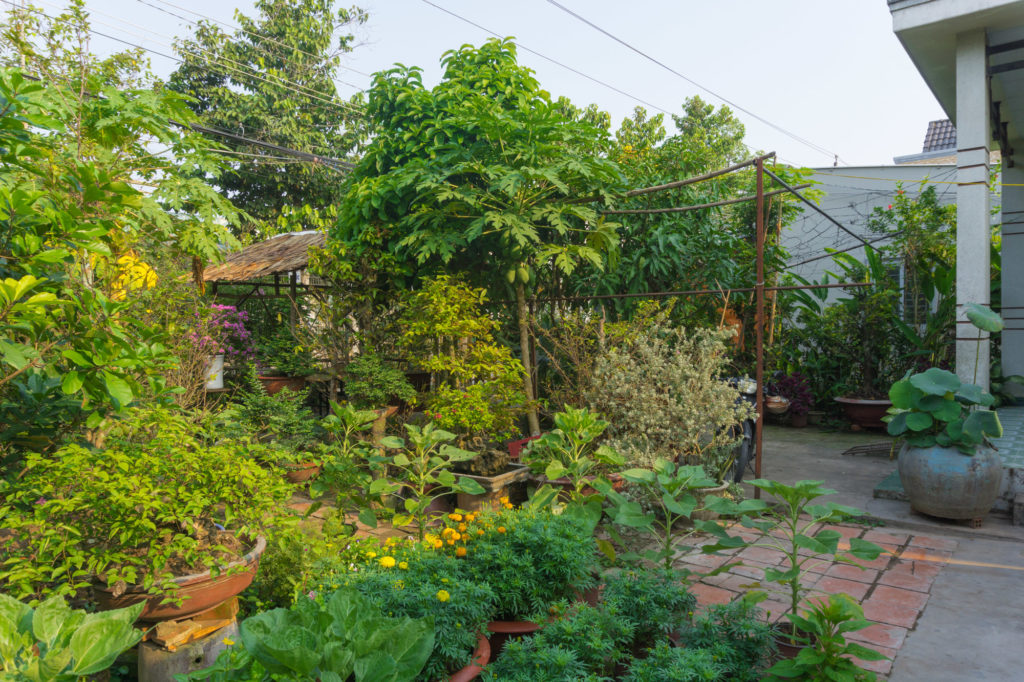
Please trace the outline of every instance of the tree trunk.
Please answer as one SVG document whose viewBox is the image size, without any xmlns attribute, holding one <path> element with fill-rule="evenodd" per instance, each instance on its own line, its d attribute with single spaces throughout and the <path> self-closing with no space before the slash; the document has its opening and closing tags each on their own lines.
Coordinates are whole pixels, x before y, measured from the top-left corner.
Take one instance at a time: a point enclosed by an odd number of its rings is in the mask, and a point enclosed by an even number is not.
<svg viewBox="0 0 1024 682">
<path fill-rule="evenodd" d="M 532 375 L 533 371 L 530 350 L 529 318 L 526 301 L 525 286 L 522 282 L 518 282 L 516 286 L 517 309 L 519 326 L 521 358 L 525 370 L 524 377 L 524 390 L 528 403 L 527 416 L 530 435 L 535 436 L 540 434 L 539 422 L 535 396 L 533 389 Z"/>
</svg>

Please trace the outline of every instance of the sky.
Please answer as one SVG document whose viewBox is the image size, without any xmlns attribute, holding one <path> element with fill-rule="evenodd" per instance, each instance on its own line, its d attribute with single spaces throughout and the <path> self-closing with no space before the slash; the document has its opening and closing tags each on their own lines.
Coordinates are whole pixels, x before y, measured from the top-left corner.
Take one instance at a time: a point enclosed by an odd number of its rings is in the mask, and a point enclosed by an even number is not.
<svg viewBox="0 0 1024 682">
<path fill-rule="evenodd" d="M 535 71 L 540 84 L 554 96 L 565 95 L 580 107 L 593 102 L 612 115 L 613 129 L 638 106 L 680 114 L 685 99 L 696 94 L 717 106 L 727 100 L 747 129 L 747 143 L 758 150 L 775 151 L 784 162 L 813 167 L 832 166 L 838 154 L 840 166 L 890 165 L 894 156 L 920 152 L 928 121 L 947 118 L 892 32 L 886 0 L 632 0 L 556 0 L 560 4 L 619 39 L 621 43 L 574 17 L 550 0 L 363 0 L 358 4 L 369 12 L 369 21 L 356 29 L 357 47 L 345 57 L 338 73 L 339 91 L 345 97 L 370 84 L 369 74 L 399 64 L 422 66 L 426 85 L 438 82 L 441 54 L 467 43 L 480 44 L 492 34 L 452 15 L 457 15 L 502 36 L 514 36 L 520 45 L 520 62 Z M 173 36 L 187 36 L 200 15 L 231 24 L 236 7 L 252 14 L 252 0 L 86 0 L 96 30 L 169 55 Z M 153 70 L 163 78 L 173 72 L 175 61 L 150 53 Z M 91 48 L 100 55 L 125 47 L 109 38 L 94 36 Z M 60 0 L 34 0 L 34 4 L 51 14 L 64 3 Z M 574 73 L 522 48 L 527 48 L 595 79 Z"/>
</svg>

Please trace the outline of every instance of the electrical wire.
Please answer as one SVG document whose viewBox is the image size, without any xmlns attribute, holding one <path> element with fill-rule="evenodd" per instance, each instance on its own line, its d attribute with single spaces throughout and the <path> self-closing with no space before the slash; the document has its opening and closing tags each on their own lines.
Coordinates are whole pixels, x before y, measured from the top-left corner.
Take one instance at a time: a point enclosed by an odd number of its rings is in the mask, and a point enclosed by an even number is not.
<svg viewBox="0 0 1024 682">
<path fill-rule="evenodd" d="M 547 0 L 547 2 L 637 54 L 732 107 L 737 110 L 743 112 L 757 120 L 813 150 L 841 162 L 837 153 L 814 143 L 762 117 L 683 74 L 622 39 L 618 37 L 555 0 Z"/>
</svg>

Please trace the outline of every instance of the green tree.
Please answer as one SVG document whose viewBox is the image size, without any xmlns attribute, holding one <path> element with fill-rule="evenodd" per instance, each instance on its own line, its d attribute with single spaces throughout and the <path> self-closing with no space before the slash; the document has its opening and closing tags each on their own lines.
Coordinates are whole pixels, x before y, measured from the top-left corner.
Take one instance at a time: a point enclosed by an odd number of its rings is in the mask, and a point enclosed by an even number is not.
<svg viewBox="0 0 1024 682">
<path fill-rule="evenodd" d="M 343 158 L 355 152 L 364 134 L 361 96 L 345 101 L 338 92 L 334 78 L 343 55 L 352 50 L 352 29 L 366 20 L 367 14 L 357 7 L 337 9 L 335 0 L 259 0 L 254 4 L 259 16 L 251 18 L 236 10 L 238 29 L 229 35 L 213 22 L 199 22 L 192 38 L 178 41 L 175 48 L 183 62 L 170 79 L 169 87 L 192 98 L 190 105 L 203 124 L 265 142 L 332 158 Z M 241 209 L 261 223 L 253 228 L 259 233 L 272 233 L 284 229 L 316 227 L 317 219 L 294 210 L 306 204 L 319 211 L 338 203 L 341 178 L 337 170 L 321 164 L 286 158 L 268 149 L 226 139 L 223 144 L 238 158 L 227 172 L 208 176 Z"/>
<path fill-rule="evenodd" d="M 367 111 L 374 136 L 350 179 L 334 239 L 343 244 L 372 244 L 426 269 L 441 267 L 458 272 L 502 298 L 515 292 L 521 356 L 525 369 L 524 392 L 532 406 L 528 414 L 531 432 L 539 432 L 531 376 L 527 298 L 540 286 L 585 266 L 599 270 L 617 253 L 616 224 L 604 219 L 592 201 L 596 195 L 608 202 L 621 183 L 617 164 L 592 152 L 607 133 L 582 117 L 565 116 L 565 103 L 554 102 L 539 85 L 530 70 L 517 64 L 515 45 L 509 40 L 492 40 L 478 48 L 467 46 L 444 54 L 442 82 L 430 90 L 422 84 L 420 69 L 401 67 L 377 74 L 369 94 Z"/>
</svg>

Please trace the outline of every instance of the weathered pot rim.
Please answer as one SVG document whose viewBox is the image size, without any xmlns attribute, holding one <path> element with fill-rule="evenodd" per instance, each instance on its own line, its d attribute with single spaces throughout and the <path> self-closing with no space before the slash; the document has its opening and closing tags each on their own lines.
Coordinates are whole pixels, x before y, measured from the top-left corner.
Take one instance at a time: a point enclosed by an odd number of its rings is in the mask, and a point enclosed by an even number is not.
<svg viewBox="0 0 1024 682">
<path fill-rule="evenodd" d="M 534 632 L 540 629 L 542 625 L 532 621 L 504 620 L 495 620 L 489 622 L 487 626 L 487 630 L 492 633 L 511 634 L 522 634 Z"/>
<path fill-rule="evenodd" d="M 229 569 L 239 566 L 249 565 L 255 562 L 265 550 L 267 546 L 266 539 L 262 536 L 258 536 L 252 549 L 240 558 L 226 565 L 217 577 L 221 576 L 227 573 Z M 172 582 L 181 587 L 198 583 L 211 578 L 211 570 L 173 578 Z M 125 589 L 124 594 L 146 592 L 145 588 L 140 585 L 130 585 Z M 107 592 L 113 592 L 113 588 L 100 584 L 95 584 L 92 589 Z"/>
<path fill-rule="evenodd" d="M 468 682 L 478 677 L 490 660 L 491 654 L 490 642 L 483 633 L 477 633 L 477 645 L 472 654 L 471 661 L 461 669 L 453 673 L 449 678 L 449 682 Z"/>
<path fill-rule="evenodd" d="M 835 397 L 833 400 L 842 404 L 851 404 L 874 405 L 882 406 L 883 405 L 893 405 L 890 399 L 866 399 L 850 397 Z"/>
</svg>

